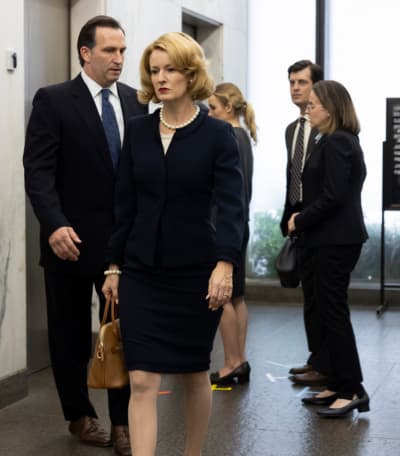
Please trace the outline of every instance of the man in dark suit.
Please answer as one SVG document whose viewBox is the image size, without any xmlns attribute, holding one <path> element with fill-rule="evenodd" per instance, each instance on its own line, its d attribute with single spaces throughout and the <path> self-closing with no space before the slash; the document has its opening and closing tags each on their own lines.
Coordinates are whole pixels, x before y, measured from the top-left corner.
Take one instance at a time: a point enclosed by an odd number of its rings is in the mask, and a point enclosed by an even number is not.
<svg viewBox="0 0 400 456">
<path fill-rule="evenodd" d="M 288 236 L 288 222 L 292 214 L 301 211 L 303 204 L 301 180 L 302 169 L 315 148 L 315 139 L 317 131 L 311 128 L 306 113 L 306 109 L 313 83 L 323 79 L 323 71 L 321 67 L 308 60 L 302 60 L 296 62 L 288 68 L 288 75 L 290 86 L 290 92 L 293 103 L 300 109 L 300 117 L 286 127 L 285 137 L 288 156 L 287 165 L 286 196 L 283 214 L 280 226 L 283 236 Z M 312 284 L 313 278 L 308 251 L 300 237 L 297 243 L 297 256 L 304 300 L 304 318 L 307 341 L 310 354 L 308 359 L 304 366 L 290 368 L 291 379 L 294 383 L 304 385 L 321 385 L 326 383 L 326 375 L 313 369 L 313 364 L 318 356 L 318 365 L 326 365 L 326 371 L 329 372 L 328 360 L 321 347 L 323 338 L 322 329 L 316 310 Z"/>
<path fill-rule="evenodd" d="M 126 122 L 129 117 L 147 112 L 147 107 L 138 103 L 136 91 L 127 85 L 117 82 L 121 73 L 126 48 L 124 31 L 116 20 L 107 16 L 97 16 L 87 22 L 80 31 L 77 44 L 82 73 L 73 80 L 39 89 L 34 98 L 32 112 L 27 129 L 24 159 L 26 190 L 40 224 L 41 257 L 40 262 L 44 269 L 47 305 L 49 345 L 54 376 L 65 419 L 70 422 L 69 430 L 83 442 L 98 446 L 113 446 L 117 455 L 131 455 L 126 415 L 130 393 L 129 388 L 107 391 L 111 426 L 111 435 L 100 427 L 95 410 L 89 399 L 87 385 L 87 368 L 91 353 L 91 314 L 93 286 L 99 296 L 101 313 L 104 307 L 104 299 L 102 293 L 105 248 L 114 222 L 113 201 L 115 173 Z"/>
</svg>

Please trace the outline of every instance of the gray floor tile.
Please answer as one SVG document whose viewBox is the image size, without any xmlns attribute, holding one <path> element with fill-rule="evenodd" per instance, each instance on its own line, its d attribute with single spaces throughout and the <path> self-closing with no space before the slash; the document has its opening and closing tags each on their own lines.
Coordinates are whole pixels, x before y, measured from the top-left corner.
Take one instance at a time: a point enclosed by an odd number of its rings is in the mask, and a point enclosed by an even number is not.
<svg viewBox="0 0 400 456">
<path fill-rule="evenodd" d="M 251 303 L 250 308 L 250 323 L 248 339 L 248 357 L 252 367 L 251 384 L 236 386 L 230 391 L 213 391 L 213 412 L 209 435 L 203 456 L 400 456 L 400 310 L 391 307 L 379 320 L 373 308 L 352 308 L 353 321 L 365 378 L 365 385 L 371 397 L 371 412 L 360 414 L 356 412 L 347 418 L 339 420 L 325 420 L 318 417 L 313 408 L 302 406 L 301 397 L 309 389 L 293 386 L 286 376 L 289 366 L 303 363 L 306 357 L 306 345 L 303 326 L 302 308 L 298 305 L 282 304 L 272 305 Z M 83 446 L 68 433 L 67 426 L 62 417 L 50 370 L 48 369 L 30 376 L 30 392 L 27 398 L 0 411 L 0 456 L 98 456 L 113 455 L 112 449 L 100 449 Z M 172 392 L 159 398 L 159 433 L 158 456 L 177 456 L 181 454 L 183 443 L 183 425 L 181 415 L 181 385 L 174 376 L 165 376 L 161 388 Z M 92 395 L 103 425 L 108 427 L 105 392 L 93 390 Z M 218 335 L 212 357 L 212 369 L 218 368 L 224 355 Z"/>
</svg>

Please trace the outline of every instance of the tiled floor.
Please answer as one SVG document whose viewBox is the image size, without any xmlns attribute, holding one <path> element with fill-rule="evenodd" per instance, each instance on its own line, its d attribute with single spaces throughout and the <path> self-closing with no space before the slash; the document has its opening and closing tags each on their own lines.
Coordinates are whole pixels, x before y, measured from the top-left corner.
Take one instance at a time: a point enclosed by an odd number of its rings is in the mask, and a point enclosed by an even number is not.
<svg viewBox="0 0 400 456">
<path fill-rule="evenodd" d="M 352 309 L 353 320 L 365 377 L 365 386 L 371 397 L 371 412 L 360 414 L 356 412 L 347 418 L 339 420 L 325 420 L 317 417 L 313 409 L 302 405 L 300 399 L 307 389 L 293 386 L 287 378 L 287 367 L 304 362 L 306 354 L 301 306 L 292 305 L 251 303 L 250 308 L 250 325 L 248 341 L 248 357 L 253 370 L 250 385 L 236 386 L 230 391 L 214 391 L 213 415 L 208 440 L 202 456 L 400 456 L 400 309 L 389 308 L 379 320 L 373 307 Z M 66 425 L 62 418 L 50 371 L 46 370 L 30 376 L 30 393 L 27 398 L 0 411 L 0 456 L 112 456 L 112 449 L 100 449 L 82 446 L 68 434 Z M 182 454 L 183 431 L 180 410 L 181 387 L 174 377 L 165 377 L 161 388 L 172 392 L 159 397 L 159 443 L 157 456 L 178 456 Z M 93 398 L 104 425 L 108 426 L 104 392 L 94 390 Z M 218 337 L 213 355 L 213 369 L 218 366 L 223 356 L 221 344 Z"/>
</svg>

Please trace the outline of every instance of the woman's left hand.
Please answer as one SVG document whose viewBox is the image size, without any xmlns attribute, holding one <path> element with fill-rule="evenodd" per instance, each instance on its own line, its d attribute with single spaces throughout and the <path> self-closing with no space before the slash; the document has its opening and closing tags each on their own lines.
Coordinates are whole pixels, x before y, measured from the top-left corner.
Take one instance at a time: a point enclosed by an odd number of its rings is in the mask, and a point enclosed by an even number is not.
<svg viewBox="0 0 400 456">
<path fill-rule="evenodd" d="M 298 211 L 297 213 L 293 213 L 288 222 L 288 234 L 291 235 L 296 229 L 295 222 L 295 218 L 299 213 Z"/>
<path fill-rule="evenodd" d="M 219 261 L 212 272 L 209 280 L 208 293 L 205 299 L 209 299 L 209 309 L 214 311 L 230 301 L 232 295 L 233 281 L 232 283 L 233 265 L 229 262 L 223 261 Z"/>
</svg>

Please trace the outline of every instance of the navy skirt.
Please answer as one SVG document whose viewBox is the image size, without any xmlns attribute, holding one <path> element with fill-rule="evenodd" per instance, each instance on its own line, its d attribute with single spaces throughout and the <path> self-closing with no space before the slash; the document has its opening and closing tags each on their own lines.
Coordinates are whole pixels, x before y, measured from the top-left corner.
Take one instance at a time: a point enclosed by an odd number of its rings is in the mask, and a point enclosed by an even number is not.
<svg viewBox="0 0 400 456">
<path fill-rule="evenodd" d="M 185 373 L 205 371 L 209 369 L 211 353 L 222 310 L 212 311 L 208 309 L 207 292 L 210 275 L 214 265 L 207 266 L 170 269 L 136 268 L 122 273 L 119 289 L 119 311 L 124 351 L 128 370 L 140 370 L 163 373 Z"/>
<path fill-rule="evenodd" d="M 240 297 L 245 295 L 245 288 L 246 266 L 246 255 L 249 238 L 249 226 L 247 222 L 245 225 L 244 233 L 241 250 L 241 261 L 238 265 L 234 272 L 233 277 L 233 287 L 232 296 L 233 298 Z"/>
</svg>

